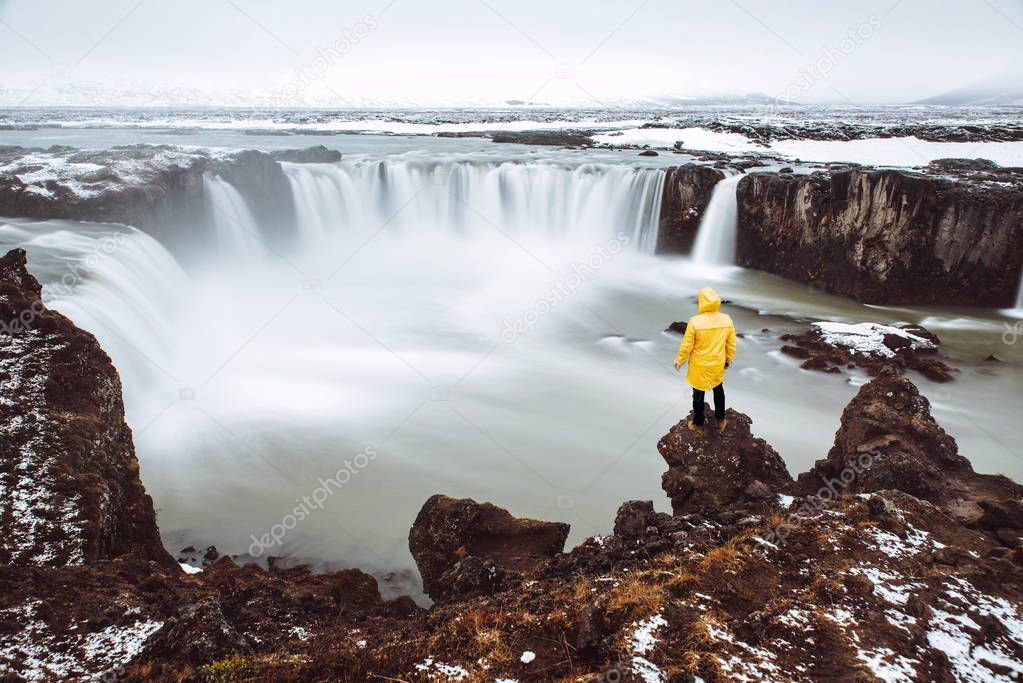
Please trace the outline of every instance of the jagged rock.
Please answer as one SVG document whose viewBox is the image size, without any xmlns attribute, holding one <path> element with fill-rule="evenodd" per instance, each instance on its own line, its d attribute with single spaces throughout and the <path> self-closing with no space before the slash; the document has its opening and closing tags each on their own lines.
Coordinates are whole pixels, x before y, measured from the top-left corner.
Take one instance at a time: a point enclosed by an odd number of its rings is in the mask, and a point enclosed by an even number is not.
<svg viewBox="0 0 1023 683">
<path fill-rule="evenodd" d="M 691 250 L 700 222 L 709 202 L 715 185 L 725 177 L 723 172 L 706 165 L 688 164 L 683 166 L 667 169 L 664 181 L 657 246 L 657 253 L 687 253 Z"/>
<path fill-rule="evenodd" d="M 525 572 L 534 568 L 544 560 L 562 551 L 569 531 L 567 524 L 516 518 L 505 510 L 488 503 L 478 503 L 470 499 L 453 499 L 439 494 L 431 497 L 421 509 L 409 533 L 409 547 L 421 574 L 425 592 L 435 599 L 458 598 L 459 594 L 454 583 L 457 579 L 462 585 L 473 584 L 474 590 L 493 589 L 498 585 L 483 575 L 483 569 L 496 580 L 500 575 L 498 571 Z M 475 557 L 484 562 L 465 562 L 468 557 Z"/>
<path fill-rule="evenodd" d="M 655 157 L 659 156 L 659 153 L 653 150 L 644 150 L 638 154 L 638 156 L 645 157 Z"/>
<path fill-rule="evenodd" d="M 737 187 L 738 213 L 737 264 L 824 287 L 829 291 L 877 304 L 962 304 L 995 307 L 1011 306 L 1015 301 L 1023 263 L 1023 174 L 1004 168 L 996 181 L 890 170 L 853 169 L 845 171 L 796 175 L 761 173 L 745 176 Z"/>
<path fill-rule="evenodd" d="M 921 395 L 913 383 L 893 369 L 885 368 L 874 380 L 863 386 L 844 410 L 835 442 L 826 459 L 817 461 L 811 470 L 799 476 L 794 491 L 804 495 L 820 494 L 822 490 L 856 493 L 895 489 L 932 503 L 965 525 L 994 529 L 1001 527 L 1023 528 L 1023 487 L 1004 477 L 975 473 L 968 460 L 958 453 L 956 442 L 932 418 L 928 400 Z"/>
<path fill-rule="evenodd" d="M 632 541 L 643 538 L 648 535 L 667 531 L 666 527 L 672 525 L 672 517 L 664 513 L 659 513 L 654 510 L 652 501 L 626 501 L 619 507 L 614 521 L 613 534 L 615 538 L 619 540 Z"/>
<path fill-rule="evenodd" d="M 26 253 L 18 248 L 0 259 L 0 357 L 0 480 L 5 494 L 0 499 L 0 564 L 69 566 L 127 554 L 168 567 L 177 567 L 161 545 L 152 502 L 138 479 L 138 465 L 129 428 L 125 423 L 120 380 L 111 362 L 94 337 L 41 303 L 39 282 L 26 271 Z"/>
<path fill-rule="evenodd" d="M 675 515 L 695 513 L 713 515 L 748 507 L 755 508 L 764 504 L 766 493 L 783 491 L 793 481 L 780 457 L 763 439 L 753 437 L 750 431 L 752 420 L 747 416 L 732 409 L 726 411 L 727 428 L 722 432 L 715 427 L 711 406 L 704 406 L 708 418 L 705 436 L 689 430 L 686 425 L 692 415 L 676 425 L 658 442 L 658 450 L 670 468 L 662 478 L 662 486 L 671 500 Z"/>
</svg>

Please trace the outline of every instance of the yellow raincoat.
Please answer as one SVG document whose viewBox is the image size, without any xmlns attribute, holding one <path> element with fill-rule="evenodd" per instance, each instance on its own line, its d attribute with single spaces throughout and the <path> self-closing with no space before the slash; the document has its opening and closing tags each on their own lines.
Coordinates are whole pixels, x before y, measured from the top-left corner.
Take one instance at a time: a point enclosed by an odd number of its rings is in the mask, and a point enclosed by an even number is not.
<svg viewBox="0 0 1023 683">
<path fill-rule="evenodd" d="M 719 312 L 721 301 L 719 296 L 713 289 L 704 287 L 698 292 L 698 308 L 699 314 L 690 318 L 678 354 L 676 363 L 680 366 L 689 363 L 686 379 L 693 388 L 704 391 L 709 391 L 723 382 L 725 374 L 725 363 L 733 360 L 736 350 L 736 336 L 733 323 L 729 315 Z"/>
</svg>

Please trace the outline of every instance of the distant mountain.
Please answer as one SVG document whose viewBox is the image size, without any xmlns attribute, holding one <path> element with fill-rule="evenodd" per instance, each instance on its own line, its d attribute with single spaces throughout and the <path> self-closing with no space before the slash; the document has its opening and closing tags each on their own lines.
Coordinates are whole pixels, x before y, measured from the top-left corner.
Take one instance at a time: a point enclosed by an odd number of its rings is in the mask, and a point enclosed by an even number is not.
<svg viewBox="0 0 1023 683">
<path fill-rule="evenodd" d="M 1023 106 L 1023 87 L 1017 86 L 1010 86 L 974 85 L 953 90 L 915 102 L 914 104 L 955 106 Z"/>
<path fill-rule="evenodd" d="M 750 105 L 794 105 L 795 103 L 773 97 L 760 93 L 755 92 L 743 94 L 708 94 L 673 96 L 658 96 L 649 98 L 648 103 L 673 107 L 677 106 Z"/>
</svg>

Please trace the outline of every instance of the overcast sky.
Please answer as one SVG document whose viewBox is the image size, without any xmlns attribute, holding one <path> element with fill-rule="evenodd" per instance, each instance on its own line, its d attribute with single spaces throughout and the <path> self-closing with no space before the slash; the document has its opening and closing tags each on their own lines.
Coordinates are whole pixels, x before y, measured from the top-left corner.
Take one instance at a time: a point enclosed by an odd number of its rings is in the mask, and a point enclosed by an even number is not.
<svg viewBox="0 0 1023 683">
<path fill-rule="evenodd" d="M 908 102 L 986 80 L 1023 88 L 1023 3 L 1019 0 L 867 0 L 824 2 L 817 0 L 622 0 L 614 3 L 589 0 L 359 0 L 102 0 L 0 0 L 0 87 L 44 94 L 64 83 L 97 85 L 109 88 L 177 87 L 282 97 L 296 103 L 327 98 L 341 104 L 386 101 L 427 104 L 500 103 L 510 99 L 585 105 L 625 98 L 756 92 L 802 102 Z M 25 105 L 44 103 L 26 95 Z"/>
</svg>

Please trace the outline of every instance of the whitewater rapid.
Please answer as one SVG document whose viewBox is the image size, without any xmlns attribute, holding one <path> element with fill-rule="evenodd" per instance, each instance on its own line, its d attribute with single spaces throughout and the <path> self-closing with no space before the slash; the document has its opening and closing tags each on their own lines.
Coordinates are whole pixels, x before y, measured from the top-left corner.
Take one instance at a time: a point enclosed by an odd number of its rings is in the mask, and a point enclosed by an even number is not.
<svg viewBox="0 0 1023 683">
<path fill-rule="evenodd" d="M 570 522 L 573 542 L 608 529 L 619 501 L 646 498 L 666 510 L 656 440 L 689 409 L 687 388 L 671 366 L 679 339 L 663 328 L 694 313 L 694 292 L 712 285 L 726 298 L 740 333 L 736 366 L 728 376 L 729 401 L 754 418 L 754 431 L 774 445 L 796 474 L 827 453 L 843 407 L 862 381 L 803 371 L 778 350 L 777 333 L 803 330 L 805 320 L 925 321 L 969 378 L 949 388 L 921 382 L 940 419 L 980 471 L 1002 471 L 1020 479 L 1019 461 L 1003 443 L 1019 443 L 1023 432 L 1016 419 L 1022 346 L 1002 343 L 1003 320 L 994 312 L 870 308 L 761 273 L 653 254 L 664 172 L 637 166 L 394 158 L 349 158 L 338 164 L 284 164 L 295 212 L 286 225 L 269 225 L 240 190 L 216 175 L 204 178 L 208 215 L 193 244 L 166 245 L 132 227 L 59 221 L 0 221 L 0 244 L 24 246 L 51 304 L 97 336 L 122 375 L 129 424 L 168 547 L 216 545 L 221 551 L 256 559 L 284 555 L 324 565 L 411 572 L 406 532 L 424 500 L 436 492 L 494 501 L 519 515 Z M 709 212 L 697 241 L 710 240 L 724 265 L 735 244 L 726 201 L 717 219 Z M 1007 361 L 995 374 L 979 361 L 990 352 Z M 64 274 L 77 265 L 81 278 L 62 288 Z M 727 179 L 715 193 L 735 201 Z M 409 590 L 402 574 L 391 589 Z"/>
</svg>

